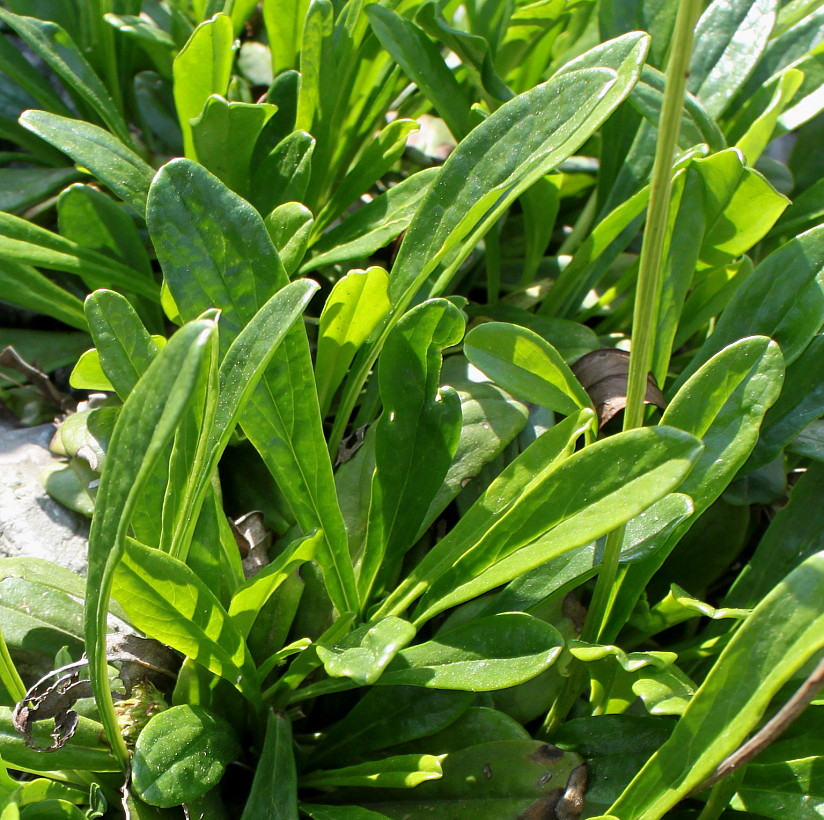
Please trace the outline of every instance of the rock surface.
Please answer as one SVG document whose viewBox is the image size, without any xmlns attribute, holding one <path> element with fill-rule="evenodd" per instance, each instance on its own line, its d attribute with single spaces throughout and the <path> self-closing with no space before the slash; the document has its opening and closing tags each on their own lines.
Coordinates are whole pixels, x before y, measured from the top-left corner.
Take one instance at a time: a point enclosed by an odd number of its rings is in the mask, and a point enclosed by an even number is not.
<svg viewBox="0 0 824 820">
<path fill-rule="evenodd" d="M 84 573 L 86 566 L 88 521 L 81 516 L 65 508 L 47 495 L 40 481 L 40 474 L 56 460 L 48 448 L 55 429 L 51 424 L 17 429 L 0 420 L 0 557 L 36 557 L 52 561 L 76 572 Z"/>
</svg>

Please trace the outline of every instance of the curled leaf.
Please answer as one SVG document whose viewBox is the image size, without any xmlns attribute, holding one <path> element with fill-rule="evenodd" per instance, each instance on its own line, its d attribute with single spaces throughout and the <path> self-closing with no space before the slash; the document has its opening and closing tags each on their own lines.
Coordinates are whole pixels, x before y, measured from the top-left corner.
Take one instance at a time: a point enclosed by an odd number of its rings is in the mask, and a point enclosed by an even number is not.
<svg viewBox="0 0 824 820">
<path fill-rule="evenodd" d="M 627 399 L 627 386 L 629 367 L 629 353 L 615 348 L 604 348 L 592 352 L 579 359 L 572 367 L 572 371 L 589 395 L 596 410 L 600 428 L 604 427 L 612 418 L 625 408 Z M 662 409 L 666 409 L 666 402 L 652 373 L 648 375 L 644 404 L 653 404 Z"/>
</svg>

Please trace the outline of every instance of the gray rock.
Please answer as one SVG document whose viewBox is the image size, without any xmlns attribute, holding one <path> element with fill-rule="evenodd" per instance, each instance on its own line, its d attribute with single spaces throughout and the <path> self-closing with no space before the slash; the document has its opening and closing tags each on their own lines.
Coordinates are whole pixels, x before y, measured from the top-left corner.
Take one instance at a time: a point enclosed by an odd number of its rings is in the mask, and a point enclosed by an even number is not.
<svg viewBox="0 0 824 820">
<path fill-rule="evenodd" d="M 47 495 L 39 477 L 44 470 L 54 464 L 55 460 L 48 448 L 55 429 L 51 424 L 17 430 L 0 420 L 0 557 L 35 557 L 49 560 L 78 573 L 85 573 L 87 562 L 88 521 L 78 514 L 66 509 Z"/>
</svg>

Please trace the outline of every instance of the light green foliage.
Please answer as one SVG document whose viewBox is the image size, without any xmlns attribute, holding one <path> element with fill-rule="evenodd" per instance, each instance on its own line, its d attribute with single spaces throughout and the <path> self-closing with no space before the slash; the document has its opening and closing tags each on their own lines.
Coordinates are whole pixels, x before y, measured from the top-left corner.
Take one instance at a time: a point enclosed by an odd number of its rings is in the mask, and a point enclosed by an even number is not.
<svg viewBox="0 0 824 820">
<path fill-rule="evenodd" d="M 821 616 L 824 441 L 824 238 L 822 186 L 824 4 L 818 0 L 463 0 L 6 0 L 0 13 L 0 404 L 27 423 L 60 419 L 45 487 L 54 498 L 91 519 L 86 578 L 31 557 L 0 560 L 0 820 L 207 817 L 211 820 L 505 820 L 534 817 L 634 820 L 820 817 L 821 725 L 817 701 L 778 738 L 768 720 L 804 686 L 824 650 Z M 767 748 L 708 790 L 696 792 L 747 738 L 763 733 Z M 30 523 L 3 519 L 4 544 Z M 640 396 L 654 379 L 662 397 L 645 407 Z M 172 706 L 147 716 L 152 691 Z M 125 727 L 118 701 L 144 716 Z M 124 627 L 145 639 L 113 640 Z"/>
</svg>

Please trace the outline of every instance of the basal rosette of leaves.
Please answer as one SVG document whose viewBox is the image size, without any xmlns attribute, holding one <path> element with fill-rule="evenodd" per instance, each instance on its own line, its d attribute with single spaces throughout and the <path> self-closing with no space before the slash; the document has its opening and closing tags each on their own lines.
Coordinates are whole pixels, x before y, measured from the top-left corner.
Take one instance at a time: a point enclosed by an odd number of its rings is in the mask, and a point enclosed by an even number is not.
<svg viewBox="0 0 824 820">
<path fill-rule="evenodd" d="M 823 3 L 797 0 L 446 2 L 411 0 L 4 0 L 0 5 L 0 342 L 0 400 L 30 424 L 60 415 L 53 448 L 63 460 L 44 480 L 51 495 L 91 519 L 87 578 L 34 558 L 0 558 L 0 819 L 203 817 L 278 820 L 673 818 L 817 818 L 824 809 L 822 725 L 824 400 Z"/>
</svg>

